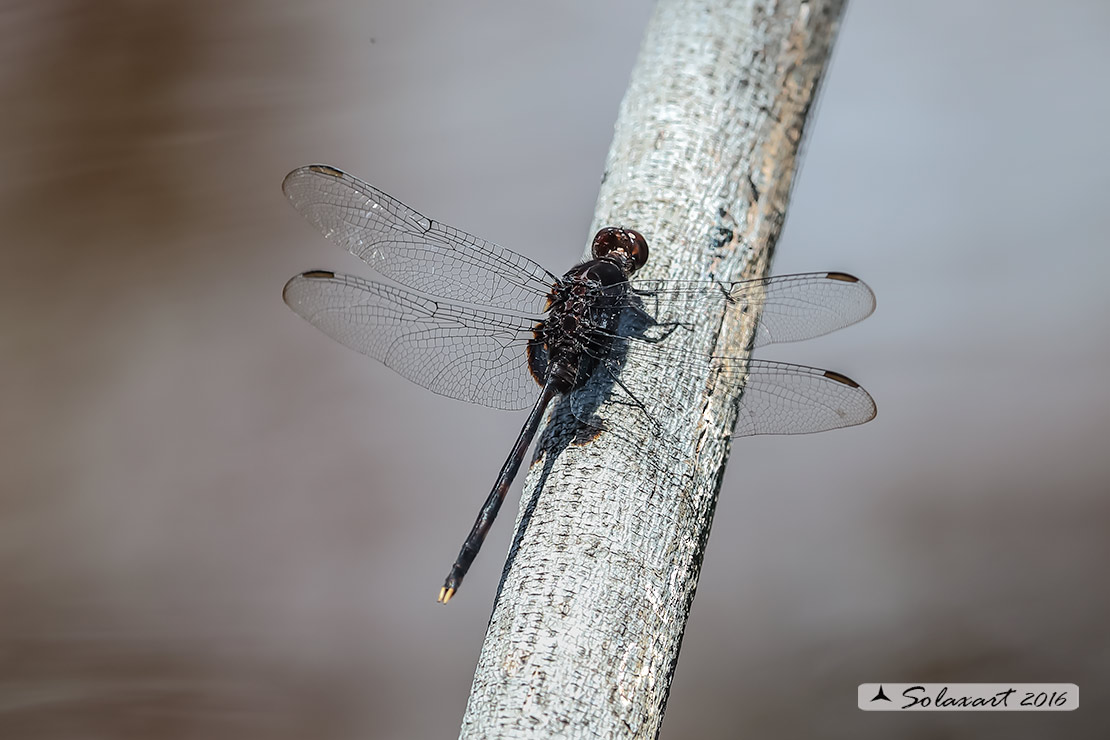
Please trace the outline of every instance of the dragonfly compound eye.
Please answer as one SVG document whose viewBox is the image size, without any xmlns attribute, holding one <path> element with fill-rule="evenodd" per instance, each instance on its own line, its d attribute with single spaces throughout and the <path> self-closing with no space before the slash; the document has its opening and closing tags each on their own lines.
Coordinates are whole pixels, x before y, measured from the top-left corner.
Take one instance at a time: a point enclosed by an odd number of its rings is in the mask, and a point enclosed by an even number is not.
<svg viewBox="0 0 1110 740">
<path fill-rule="evenodd" d="M 631 229 L 623 229 L 624 234 L 628 244 L 626 249 L 632 258 L 635 268 L 638 269 L 644 266 L 648 260 L 649 252 L 646 240 L 639 232 Z"/>
<path fill-rule="evenodd" d="M 605 227 L 598 232 L 593 239 L 591 251 L 594 257 L 599 259 L 616 252 L 621 252 L 631 261 L 633 271 L 643 267 L 648 258 L 648 248 L 646 240 L 640 233 L 635 230 L 615 227 Z"/>
</svg>

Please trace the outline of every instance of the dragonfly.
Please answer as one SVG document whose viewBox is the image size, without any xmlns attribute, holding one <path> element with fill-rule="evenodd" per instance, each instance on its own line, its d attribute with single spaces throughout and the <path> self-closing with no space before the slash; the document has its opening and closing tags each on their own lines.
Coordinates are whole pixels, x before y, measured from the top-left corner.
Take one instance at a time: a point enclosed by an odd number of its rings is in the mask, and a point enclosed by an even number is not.
<svg viewBox="0 0 1110 740">
<path fill-rule="evenodd" d="M 285 286 L 282 297 L 293 311 L 341 344 L 376 359 L 409 380 L 440 395 L 503 410 L 531 410 L 436 599 L 446 605 L 460 587 L 492 525 L 551 402 L 568 396 L 573 417 L 605 429 L 583 389 L 594 376 L 604 376 L 612 390 L 654 423 L 675 400 L 665 387 L 637 394 L 621 376 L 630 361 L 643 371 L 678 371 L 679 377 L 730 383 L 739 388 L 738 419 L 732 436 L 810 433 L 865 423 L 876 415 L 874 400 L 860 385 L 838 372 L 747 357 L 698 354 L 676 339 L 705 317 L 739 310 L 759 317 L 751 347 L 813 338 L 861 321 L 874 311 L 875 295 L 863 281 L 844 272 L 817 272 L 744 280 L 646 280 L 633 277 L 649 260 L 648 240 L 633 228 L 605 227 L 592 238 L 591 257 L 558 276 L 525 256 L 425 216 L 369 184 L 331 166 L 319 164 L 297 168 L 284 179 L 283 191 L 294 207 L 326 237 L 398 285 L 375 282 L 329 270 L 310 270 L 294 277 Z"/>
</svg>

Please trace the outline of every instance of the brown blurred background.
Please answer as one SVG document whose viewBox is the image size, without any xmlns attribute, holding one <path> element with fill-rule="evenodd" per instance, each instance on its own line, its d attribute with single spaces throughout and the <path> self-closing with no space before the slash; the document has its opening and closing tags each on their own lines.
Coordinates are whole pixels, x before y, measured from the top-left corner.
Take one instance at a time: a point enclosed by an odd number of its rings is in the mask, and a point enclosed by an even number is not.
<svg viewBox="0 0 1110 740">
<path fill-rule="evenodd" d="M 358 174 L 430 214 L 565 270 L 581 253 L 615 114 L 650 10 L 648 3 L 447 3 L 8 0 L 0 4 L 0 207 L 4 260 L 0 293 L 0 738 L 454 738 L 510 536 L 512 511 L 502 517 L 460 596 L 446 610 L 433 602 L 438 587 L 523 418 L 438 398 L 312 330 L 280 302 L 282 283 L 303 268 L 365 269 L 321 238 L 283 201 L 279 181 L 294 166 L 321 160 Z M 864 276 L 880 297 L 876 316 L 846 332 L 763 355 L 835 368 L 861 380 L 879 401 L 879 419 L 863 428 L 812 437 L 744 440 L 734 450 L 662 737 L 1024 738 L 1108 736 L 1110 489 L 1108 173 L 1110 6 L 1103 2 L 859 2 L 849 8 L 776 262 L 777 273 L 838 268 Z M 863 714 L 854 707 L 856 684 L 867 681 L 1055 681 L 1081 684 L 1082 709 L 1062 714 Z"/>
</svg>

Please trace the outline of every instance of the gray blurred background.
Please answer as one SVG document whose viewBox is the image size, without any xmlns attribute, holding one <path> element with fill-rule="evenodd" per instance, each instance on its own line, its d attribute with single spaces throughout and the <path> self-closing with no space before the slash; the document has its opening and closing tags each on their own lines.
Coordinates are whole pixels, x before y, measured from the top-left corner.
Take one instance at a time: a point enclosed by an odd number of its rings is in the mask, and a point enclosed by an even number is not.
<svg viewBox="0 0 1110 740">
<path fill-rule="evenodd" d="M 565 270 L 581 253 L 615 116 L 651 7 L 645 2 L 512 3 L 200 2 L 5 2 L 0 5 L 0 178 L 4 268 L 0 283 L 0 738 L 433 739 L 456 736 L 509 539 L 517 492 L 459 596 L 445 610 L 433 598 L 524 417 L 466 405 L 432 395 L 314 331 L 281 303 L 284 280 L 305 268 L 368 271 L 318 236 L 283 200 L 279 181 L 294 166 L 322 160 L 358 174 L 433 216 Z M 880 299 L 875 317 L 847 331 L 762 356 L 830 367 L 860 380 L 879 401 L 878 420 L 861 428 L 811 437 L 746 440 L 735 446 L 662 737 L 1105 738 L 1110 732 L 1110 607 L 1105 570 L 1110 559 L 1108 202 L 1110 7 L 1106 2 L 857 2 L 848 9 L 774 271 L 847 270 L 866 278 Z M 856 684 L 867 681 L 1054 681 L 1080 684 L 1082 709 L 1064 714 L 863 714 L 854 707 Z"/>
</svg>

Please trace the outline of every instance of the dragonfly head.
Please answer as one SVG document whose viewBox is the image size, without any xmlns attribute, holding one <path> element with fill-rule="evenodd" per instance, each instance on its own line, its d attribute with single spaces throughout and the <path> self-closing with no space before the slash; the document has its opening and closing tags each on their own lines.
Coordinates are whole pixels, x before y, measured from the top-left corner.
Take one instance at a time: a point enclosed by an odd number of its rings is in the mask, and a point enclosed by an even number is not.
<svg viewBox="0 0 1110 740">
<path fill-rule="evenodd" d="M 596 234 L 593 240 L 591 250 L 594 258 L 611 260 L 617 262 L 628 276 L 645 265 L 649 254 L 647 242 L 643 236 L 635 230 L 616 227 L 604 227 Z"/>
</svg>

